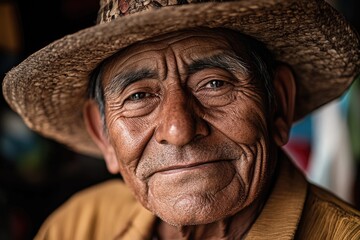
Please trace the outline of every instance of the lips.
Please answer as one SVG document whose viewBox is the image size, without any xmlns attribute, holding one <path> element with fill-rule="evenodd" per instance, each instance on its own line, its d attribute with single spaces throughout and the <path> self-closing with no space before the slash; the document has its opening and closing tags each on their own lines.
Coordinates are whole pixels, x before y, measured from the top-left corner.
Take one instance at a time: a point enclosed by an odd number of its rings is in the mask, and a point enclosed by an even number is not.
<svg viewBox="0 0 360 240">
<path fill-rule="evenodd" d="M 158 173 L 165 174 L 170 174 L 182 171 L 185 171 L 194 169 L 206 166 L 207 165 L 223 161 L 229 161 L 227 160 L 216 160 L 218 161 L 213 161 L 201 163 L 197 163 L 182 165 L 173 166 L 166 168 L 160 170 L 154 173 L 154 174 Z"/>
<path fill-rule="evenodd" d="M 168 145 L 164 146 L 153 145 L 149 145 L 138 160 L 135 170 L 135 174 L 140 181 L 148 181 L 150 177 L 157 173 L 167 174 L 168 173 L 173 173 L 179 171 L 187 171 L 213 165 L 209 163 L 224 163 L 239 159 L 246 153 L 233 142 L 225 142 L 214 144 L 213 141 L 210 145 L 203 142 L 198 142 L 195 144 L 191 144 L 180 148 Z"/>
<path fill-rule="evenodd" d="M 145 174 L 144 179 L 147 179 L 151 177 L 155 174 L 173 174 L 178 173 L 184 171 L 189 171 L 209 166 L 211 164 L 219 163 L 227 161 L 231 161 L 235 159 L 214 159 L 216 160 L 199 161 L 195 162 L 178 164 L 159 168 L 155 170 L 150 172 L 146 175 Z"/>
</svg>

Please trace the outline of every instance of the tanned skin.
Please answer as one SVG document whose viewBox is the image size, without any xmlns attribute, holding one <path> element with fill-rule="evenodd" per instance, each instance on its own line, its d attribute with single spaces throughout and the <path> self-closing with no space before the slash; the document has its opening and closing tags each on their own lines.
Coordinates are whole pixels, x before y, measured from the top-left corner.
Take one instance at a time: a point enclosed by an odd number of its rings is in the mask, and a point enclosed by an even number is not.
<svg viewBox="0 0 360 240">
<path fill-rule="evenodd" d="M 102 77 L 105 100 L 105 122 L 102 121 L 97 103 L 93 100 L 88 100 L 83 112 L 88 131 L 103 153 L 109 172 L 120 173 L 139 201 L 159 218 L 154 234 L 160 239 L 239 239 L 245 236 L 261 210 L 274 177 L 274 171 L 278 157 L 277 149 L 286 143 L 293 116 L 295 96 L 295 85 L 293 76 L 289 68 L 282 66 L 277 67 L 273 83 L 275 88 L 277 107 L 269 111 L 263 89 L 254 83 L 250 72 L 239 64 L 230 64 L 226 59 L 233 59 L 238 55 L 245 63 L 249 60 L 239 42 L 234 43 L 231 33 L 203 29 L 195 31 L 180 31 L 147 40 L 127 48 L 105 65 Z M 223 64 L 213 63 L 215 58 L 226 62 Z"/>
</svg>

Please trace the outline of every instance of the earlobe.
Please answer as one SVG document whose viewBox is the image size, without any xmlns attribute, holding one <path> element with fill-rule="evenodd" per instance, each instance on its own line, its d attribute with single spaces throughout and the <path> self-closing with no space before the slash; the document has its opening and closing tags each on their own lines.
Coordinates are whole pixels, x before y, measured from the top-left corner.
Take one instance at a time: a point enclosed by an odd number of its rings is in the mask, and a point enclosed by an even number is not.
<svg viewBox="0 0 360 240">
<path fill-rule="evenodd" d="M 115 152 L 111 144 L 109 143 L 108 138 L 104 132 L 103 124 L 99 110 L 99 108 L 96 102 L 92 100 L 88 100 L 84 105 L 83 112 L 83 116 L 86 127 L 87 130 L 92 139 L 102 152 L 108 169 L 110 173 L 116 174 L 119 172 L 119 168 L 118 163 Z"/>
<path fill-rule="evenodd" d="M 280 65 L 277 69 L 275 74 L 274 83 L 277 105 L 276 111 L 274 117 L 274 125 L 273 136 L 275 141 L 278 146 L 284 146 L 288 141 L 290 129 L 293 122 L 295 107 L 296 87 L 294 75 L 289 67 L 285 65 Z"/>
</svg>

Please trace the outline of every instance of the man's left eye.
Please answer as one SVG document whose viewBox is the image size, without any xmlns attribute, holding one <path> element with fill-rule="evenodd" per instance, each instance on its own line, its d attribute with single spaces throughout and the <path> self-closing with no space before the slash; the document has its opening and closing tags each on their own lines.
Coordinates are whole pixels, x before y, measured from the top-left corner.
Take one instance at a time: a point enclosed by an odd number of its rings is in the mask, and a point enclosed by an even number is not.
<svg viewBox="0 0 360 240">
<path fill-rule="evenodd" d="M 136 92 L 138 93 L 131 94 L 128 98 L 128 100 L 133 101 L 141 100 L 142 99 L 150 96 L 150 94 L 145 92 Z"/>
<path fill-rule="evenodd" d="M 226 84 L 224 81 L 218 80 L 212 80 L 206 84 L 206 87 L 214 89 L 222 87 Z"/>
</svg>

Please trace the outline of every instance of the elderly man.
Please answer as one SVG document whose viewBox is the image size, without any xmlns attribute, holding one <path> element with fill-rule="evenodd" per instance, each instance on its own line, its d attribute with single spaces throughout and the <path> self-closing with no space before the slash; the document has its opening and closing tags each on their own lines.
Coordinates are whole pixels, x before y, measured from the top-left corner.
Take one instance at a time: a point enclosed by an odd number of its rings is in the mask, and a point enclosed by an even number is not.
<svg viewBox="0 0 360 240">
<path fill-rule="evenodd" d="M 299 1 L 270 0 L 201 3 L 189 3 L 185 1 L 121 1 L 101 1 L 98 25 L 65 37 L 37 52 L 6 75 L 3 89 L 6 99 L 32 129 L 63 143 L 81 153 L 103 156 L 109 171 L 123 175 L 126 186 L 119 179 L 105 182 L 77 194 L 48 218 L 35 239 L 306 239 L 360 239 L 360 213 L 329 193 L 308 183 L 280 148 L 287 142 L 292 123 L 318 107 L 337 97 L 348 88 L 360 68 L 359 40 L 356 34 L 338 13 L 322 1 Z"/>
</svg>

